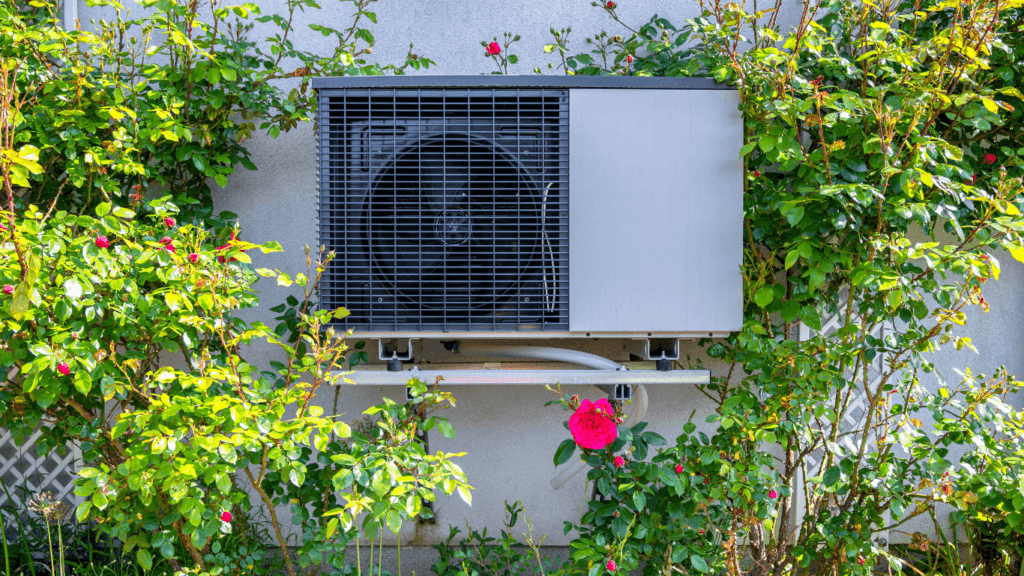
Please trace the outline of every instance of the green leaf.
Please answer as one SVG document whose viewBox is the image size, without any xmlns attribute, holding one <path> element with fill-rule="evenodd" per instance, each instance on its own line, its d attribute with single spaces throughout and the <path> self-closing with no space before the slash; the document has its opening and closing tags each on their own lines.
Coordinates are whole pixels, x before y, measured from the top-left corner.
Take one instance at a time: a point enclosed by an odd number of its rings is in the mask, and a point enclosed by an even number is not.
<svg viewBox="0 0 1024 576">
<path fill-rule="evenodd" d="M 780 310 L 782 318 L 785 322 L 791 322 L 795 320 L 799 317 L 800 309 L 799 303 L 793 300 L 788 300 L 782 303 L 781 310 Z"/>
<path fill-rule="evenodd" d="M 457 490 L 461 499 L 468 505 L 472 506 L 472 497 L 471 493 L 467 487 L 463 486 L 459 486 Z"/>
<path fill-rule="evenodd" d="M 13 295 L 10 306 L 10 314 L 16 320 L 20 320 L 27 314 L 30 304 L 30 298 L 32 290 L 27 282 L 22 282 L 16 288 Z"/>
<path fill-rule="evenodd" d="M 646 503 L 646 498 L 644 494 L 638 490 L 639 491 L 634 492 L 632 497 L 635 507 L 638 512 L 642 511 Z"/>
<path fill-rule="evenodd" d="M 828 469 L 827 469 L 823 476 L 823 483 L 825 487 L 831 487 L 839 481 L 841 474 L 840 468 L 838 466 L 834 466 Z"/>
<path fill-rule="evenodd" d="M 754 297 L 755 302 L 759 307 L 763 308 L 769 305 L 774 299 L 774 289 L 770 286 L 764 286 L 757 291 Z"/>
<path fill-rule="evenodd" d="M 441 432 L 444 437 L 450 439 L 455 439 L 455 434 L 454 429 L 447 419 L 435 417 L 435 422 L 438 428 Z"/>
<path fill-rule="evenodd" d="M 294 486 L 299 487 L 304 483 L 305 477 L 305 471 L 302 465 L 297 464 L 290 469 L 288 475 L 289 480 Z"/>
<path fill-rule="evenodd" d="M 82 297 L 83 291 L 82 286 L 76 278 L 72 277 L 63 283 L 65 294 L 71 301 L 76 302 Z"/>
<path fill-rule="evenodd" d="M 152 557 L 149 551 L 144 549 L 140 548 L 137 552 L 136 556 L 138 563 L 144 570 L 148 572 L 152 569 L 153 563 Z"/>
<path fill-rule="evenodd" d="M 693 568 L 701 572 L 708 572 L 709 568 L 705 560 L 700 556 L 696 555 L 692 555 L 690 558 Z"/>
<path fill-rule="evenodd" d="M 85 522 L 88 517 L 91 510 L 92 504 L 91 500 L 85 500 L 76 510 L 76 517 L 79 522 Z"/>
<path fill-rule="evenodd" d="M 78 369 L 74 376 L 74 386 L 77 391 L 84 395 L 88 394 L 92 387 L 92 380 L 90 374 L 85 369 Z"/>
<path fill-rule="evenodd" d="M 652 446 L 661 446 L 667 443 L 664 437 L 656 433 L 647 431 L 649 432 L 643 432 L 640 436 L 644 441 Z"/>
<path fill-rule="evenodd" d="M 556 467 L 568 461 L 574 453 L 576 445 L 575 441 L 572 439 L 565 439 L 558 447 L 554 455 L 554 463 Z"/>
<path fill-rule="evenodd" d="M 389 530 L 390 530 L 397 535 L 402 525 L 402 519 L 400 514 L 396 511 L 392 510 L 387 513 L 386 518 L 386 524 Z"/>
</svg>

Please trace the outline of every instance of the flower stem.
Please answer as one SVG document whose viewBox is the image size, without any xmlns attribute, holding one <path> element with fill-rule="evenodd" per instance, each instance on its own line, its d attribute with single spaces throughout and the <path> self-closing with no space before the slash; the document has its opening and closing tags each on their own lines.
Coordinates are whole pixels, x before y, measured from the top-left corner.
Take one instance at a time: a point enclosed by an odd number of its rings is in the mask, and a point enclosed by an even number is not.
<svg viewBox="0 0 1024 576">
<path fill-rule="evenodd" d="M 59 562 L 60 572 L 61 576 L 65 576 L 65 568 L 63 548 L 62 529 L 62 525 L 59 521 L 57 525 L 58 537 L 58 546 Z"/>
<path fill-rule="evenodd" d="M 55 574 L 54 558 L 52 544 L 52 540 L 51 529 L 49 519 L 44 516 L 46 523 L 48 542 L 50 560 L 51 570 L 51 574 Z"/>
</svg>

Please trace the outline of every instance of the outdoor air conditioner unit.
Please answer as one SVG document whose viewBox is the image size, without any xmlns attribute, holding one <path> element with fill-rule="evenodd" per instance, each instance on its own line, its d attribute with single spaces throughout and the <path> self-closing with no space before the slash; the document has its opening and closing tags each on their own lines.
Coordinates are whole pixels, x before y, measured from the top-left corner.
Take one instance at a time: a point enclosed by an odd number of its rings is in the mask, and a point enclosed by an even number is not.
<svg viewBox="0 0 1024 576">
<path fill-rule="evenodd" d="M 318 112 L 319 243 L 338 253 L 322 279 L 320 301 L 324 308 L 346 307 L 352 314 L 336 323 L 369 338 L 552 338 L 581 337 L 676 338 L 719 336 L 742 325 L 742 257 L 743 165 L 739 154 L 744 131 L 737 91 L 704 78 L 497 76 L 317 78 Z"/>
</svg>

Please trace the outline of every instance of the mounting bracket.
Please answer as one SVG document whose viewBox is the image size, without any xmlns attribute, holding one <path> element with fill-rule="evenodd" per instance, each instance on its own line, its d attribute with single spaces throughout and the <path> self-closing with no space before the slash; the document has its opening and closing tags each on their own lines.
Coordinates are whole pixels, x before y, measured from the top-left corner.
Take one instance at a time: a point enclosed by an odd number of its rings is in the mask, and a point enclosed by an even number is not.
<svg viewBox="0 0 1024 576">
<path fill-rule="evenodd" d="M 385 344 L 383 339 L 378 340 L 378 354 L 379 360 L 388 362 L 388 371 L 396 372 L 403 370 L 402 361 L 411 361 L 413 358 L 413 339 L 406 339 L 406 349 L 403 355 L 399 356 L 397 341 L 393 338 L 389 345 Z"/>
<path fill-rule="evenodd" d="M 654 339 L 650 338 L 645 340 L 644 352 L 647 359 L 656 361 L 656 369 L 664 372 L 672 370 L 672 365 L 674 361 L 679 360 L 680 356 L 680 351 L 679 340 L 670 338 L 666 339 Z"/>
</svg>

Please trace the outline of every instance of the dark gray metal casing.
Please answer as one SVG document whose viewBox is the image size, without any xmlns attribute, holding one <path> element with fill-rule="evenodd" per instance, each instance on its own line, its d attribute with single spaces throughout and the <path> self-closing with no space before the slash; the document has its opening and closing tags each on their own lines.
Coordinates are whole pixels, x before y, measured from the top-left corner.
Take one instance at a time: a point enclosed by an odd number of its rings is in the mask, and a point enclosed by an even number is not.
<svg viewBox="0 0 1024 576">
<path fill-rule="evenodd" d="M 478 77 L 407 76 L 315 79 L 312 84 L 323 96 L 341 89 L 531 88 L 568 89 L 568 330 L 533 331 L 527 326 L 492 333 L 486 330 L 448 331 L 361 331 L 364 337 L 464 338 L 657 337 L 719 336 L 742 326 L 742 249 L 743 167 L 739 152 L 744 138 L 738 92 L 703 78 L 557 77 L 482 76 Z"/>
</svg>

